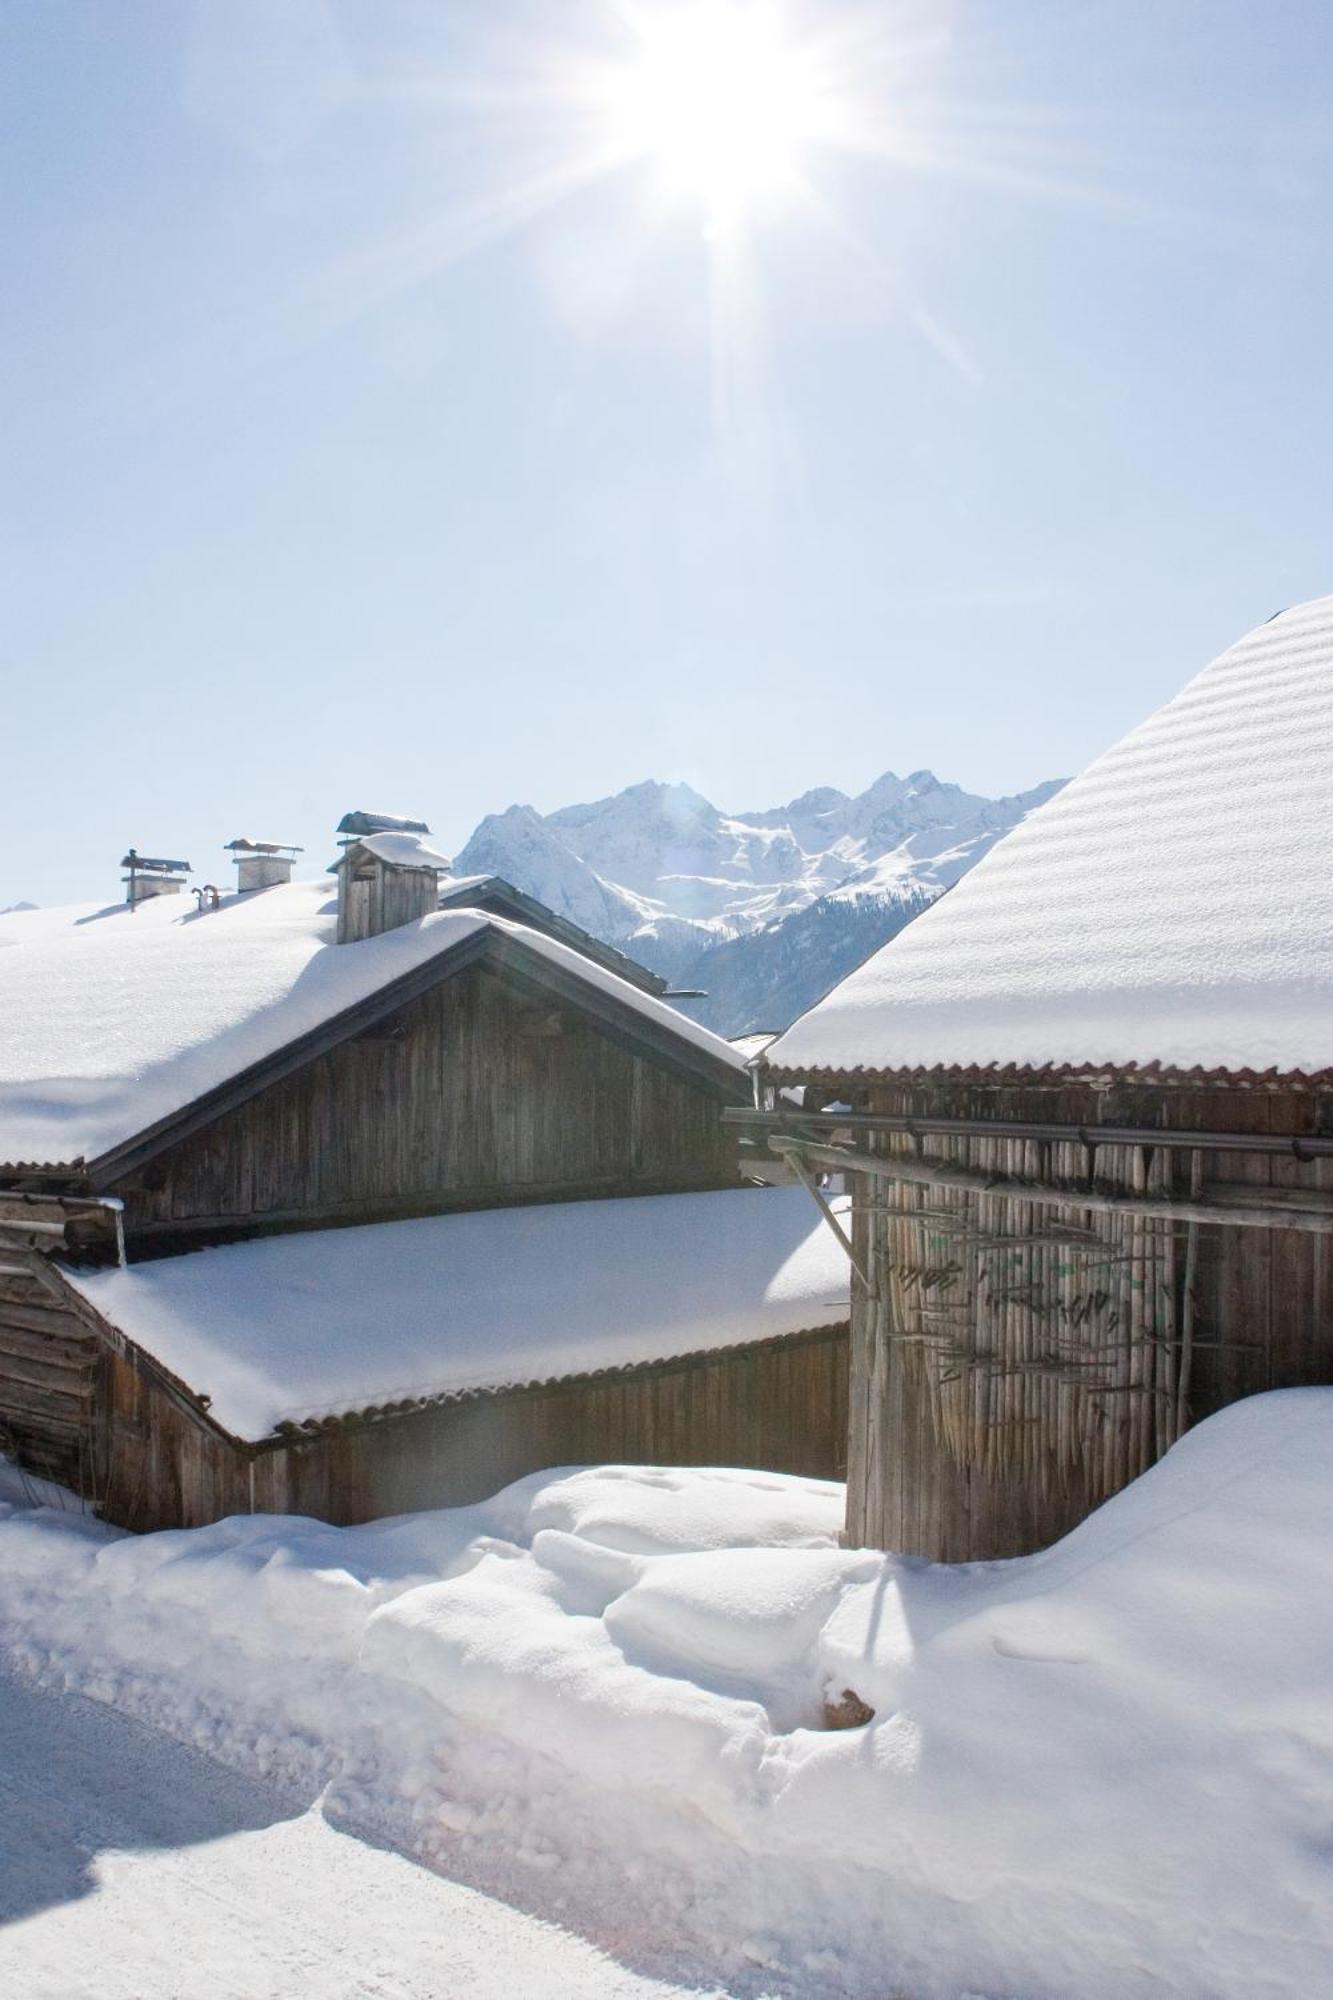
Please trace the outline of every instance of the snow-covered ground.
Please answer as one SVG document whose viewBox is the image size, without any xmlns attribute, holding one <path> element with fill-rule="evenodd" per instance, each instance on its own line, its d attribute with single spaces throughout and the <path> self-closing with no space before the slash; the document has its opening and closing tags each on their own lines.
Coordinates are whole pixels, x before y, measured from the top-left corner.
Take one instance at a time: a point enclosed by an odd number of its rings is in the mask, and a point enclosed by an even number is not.
<svg viewBox="0 0 1333 2000">
<path fill-rule="evenodd" d="M 1156 1468 L 1049 1552 L 1017 1562 L 947 1569 L 837 1547 L 838 1488 L 754 1473 L 607 1468 L 534 1475 L 480 1506 L 345 1529 L 264 1517 L 130 1540 L 73 1515 L 14 1508 L 0 1523 L 0 1625 L 15 1669 L 136 1716 L 425 1861 L 446 1876 L 576 1931 L 636 1973 L 747 1994 L 1007 2000 L 1300 2000 L 1333 1989 L 1333 1613 L 1326 1576 L 1333 1531 L 1333 1389 L 1252 1398 L 1199 1427 Z M 822 1726 L 848 1688 L 875 1712 L 861 1727 Z"/>
<path fill-rule="evenodd" d="M 158 1733 L 79 1696 L 38 1689 L 0 1671 L 0 1992 L 16 2000 L 225 2000 L 452 2000 L 686 2000 L 686 1989 L 639 1976 L 569 1933 L 423 1870 L 402 1856 L 333 1825 L 321 1807 L 226 1769 Z"/>
</svg>

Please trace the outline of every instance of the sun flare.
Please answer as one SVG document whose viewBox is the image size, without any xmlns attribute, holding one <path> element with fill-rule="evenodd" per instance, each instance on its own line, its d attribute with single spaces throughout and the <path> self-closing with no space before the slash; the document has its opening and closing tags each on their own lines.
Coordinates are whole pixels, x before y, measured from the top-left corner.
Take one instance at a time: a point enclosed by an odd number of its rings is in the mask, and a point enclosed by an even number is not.
<svg viewBox="0 0 1333 2000">
<path fill-rule="evenodd" d="M 604 96 L 611 141 L 629 157 L 655 165 L 669 194 L 696 200 L 713 224 L 736 222 L 759 200 L 772 198 L 798 185 L 804 151 L 813 140 L 830 137 L 830 107 L 814 55 L 787 37 L 776 9 L 757 0 L 688 0 L 678 7 L 638 12 L 632 17 L 636 46 L 631 58 L 606 76 Z"/>
</svg>

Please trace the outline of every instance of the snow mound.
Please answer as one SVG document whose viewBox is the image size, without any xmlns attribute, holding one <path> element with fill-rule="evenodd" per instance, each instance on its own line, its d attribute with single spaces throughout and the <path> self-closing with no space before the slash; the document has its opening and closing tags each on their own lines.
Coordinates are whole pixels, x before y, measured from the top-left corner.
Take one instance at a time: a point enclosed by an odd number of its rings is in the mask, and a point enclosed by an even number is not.
<svg viewBox="0 0 1333 2000">
<path fill-rule="evenodd" d="M 533 1476 L 478 1507 L 340 1530 L 296 1520 L 245 1520 L 134 1541 L 56 1513 L 13 1510 L 0 1523 L 0 1613 L 10 1649 L 28 1669 L 132 1708 L 217 1754 L 328 1785 L 339 1808 L 464 1875 L 506 1869 L 540 1908 L 562 1903 L 618 1948 L 669 1938 L 764 1971 L 766 1993 L 1020 1996 L 1027 2000 L 1293 2000 L 1327 1990 L 1333 1961 L 1333 1617 L 1326 1577 L 1333 1518 L 1333 1389 L 1255 1397 L 1214 1417 L 1051 1551 L 1013 1562 L 946 1568 L 838 1547 L 839 1488 L 764 1475 L 616 1467 Z M 823 1705 L 851 1688 L 875 1713 L 863 1726 L 828 1730 Z"/>
</svg>

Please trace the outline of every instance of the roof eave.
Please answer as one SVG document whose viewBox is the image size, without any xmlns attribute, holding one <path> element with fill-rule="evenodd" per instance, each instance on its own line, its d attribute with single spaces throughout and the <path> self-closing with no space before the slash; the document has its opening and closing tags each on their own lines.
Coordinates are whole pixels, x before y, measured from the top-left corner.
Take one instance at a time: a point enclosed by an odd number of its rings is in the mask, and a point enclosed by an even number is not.
<svg viewBox="0 0 1333 2000">
<path fill-rule="evenodd" d="M 1156 1062 L 1049 1062 L 1038 1065 L 996 1061 L 989 1064 L 841 1065 L 771 1065 L 761 1058 L 756 1071 L 761 1085 L 865 1088 L 878 1085 L 905 1087 L 936 1085 L 1008 1087 L 1125 1083 L 1185 1088 L 1325 1088 L 1333 1085 L 1333 1067 L 1310 1070 L 1270 1067 L 1263 1069 L 1172 1065 Z"/>
<path fill-rule="evenodd" d="M 72 1160 L 26 1161 L 0 1161 L 0 1183 L 16 1178 L 40 1177 L 67 1180 L 87 1180 L 91 1172 L 84 1159 L 80 1157 Z"/>
<path fill-rule="evenodd" d="M 227 1428 L 211 1413 L 209 1396 L 194 1389 L 70 1282 L 70 1276 L 57 1264 L 52 1266 L 71 1309 L 91 1331 L 143 1372 L 180 1412 L 220 1443 L 249 1458 L 315 1439 L 323 1434 L 399 1420 L 442 1407 L 509 1396 L 541 1394 L 557 1387 L 632 1377 L 667 1368 L 688 1368 L 731 1349 L 805 1343 L 845 1330 L 848 1313 L 756 1339 L 725 1340 L 683 1351 L 669 1349 L 648 1359 L 520 1379 L 511 1378 L 396 1397 L 390 1395 L 339 1411 L 280 1420 L 258 1438 L 245 1438 Z"/>
</svg>

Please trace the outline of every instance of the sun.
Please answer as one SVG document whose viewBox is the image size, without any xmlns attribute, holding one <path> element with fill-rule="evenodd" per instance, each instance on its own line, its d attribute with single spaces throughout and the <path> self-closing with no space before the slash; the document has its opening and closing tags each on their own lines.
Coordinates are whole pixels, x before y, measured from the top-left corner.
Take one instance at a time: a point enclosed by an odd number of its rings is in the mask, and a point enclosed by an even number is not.
<svg viewBox="0 0 1333 2000">
<path fill-rule="evenodd" d="M 609 141 L 628 158 L 645 161 L 657 170 L 669 195 L 693 198 L 713 225 L 736 223 L 761 200 L 779 197 L 798 186 L 803 157 L 810 142 L 829 137 L 830 107 L 814 53 L 787 37 L 777 9 L 758 0 L 681 0 L 679 5 L 635 9 L 628 17 L 634 36 L 633 54 L 603 77 L 603 94 Z"/>
</svg>

